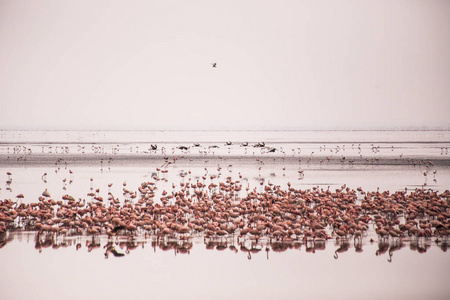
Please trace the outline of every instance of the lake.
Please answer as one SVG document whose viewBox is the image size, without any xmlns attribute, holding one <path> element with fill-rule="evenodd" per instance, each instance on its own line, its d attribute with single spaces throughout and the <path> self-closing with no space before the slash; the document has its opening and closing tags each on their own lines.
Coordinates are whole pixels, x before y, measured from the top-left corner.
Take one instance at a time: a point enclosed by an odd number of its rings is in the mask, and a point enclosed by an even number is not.
<svg viewBox="0 0 450 300">
<path fill-rule="evenodd" d="M 42 202 L 42 193 L 47 190 L 55 201 L 61 201 L 66 194 L 83 204 L 104 202 L 111 196 L 122 210 L 127 203 L 137 204 L 132 198 L 144 183 L 153 185 L 151 199 L 155 204 L 172 206 L 181 191 L 193 199 L 200 190 L 210 196 L 216 192 L 204 188 L 212 184 L 239 187 L 228 194 L 222 191 L 216 194 L 229 195 L 236 205 L 252 193 L 259 195 L 305 192 L 299 204 L 315 210 L 323 204 L 307 200 L 307 195 L 339 193 L 354 193 L 356 206 L 361 206 L 366 195 L 384 195 L 420 193 L 440 195 L 441 203 L 448 206 L 450 199 L 443 193 L 450 188 L 450 131 L 0 131 L 0 200 L 10 199 L 16 207 Z M 325 299 L 377 299 L 381 297 L 419 299 L 448 299 L 450 292 L 448 284 L 450 260 L 447 250 L 448 238 L 438 235 L 418 237 L 405 234 L 403 238 L 383 237 L 376 232 L 375 214 L 369 214 L 372 218 L 360 239 L 353 236 L 338 238 L 336 229 L 328 225 L 324 229 L 327 239 L 290 236 L 281 238 L 264 234 L 240 236 L 239 232 L 212 238 L 205 236 L 206 232 L 191 232 L 185 235 L 161 236 L 154 230 L 139 230 L 131 236 L 115 227 L 117 234 L 109 238 L 105 231 L 98 234 L 46 233 L 20 224 L 17 218 L 0 237 L 1 288 L 4 299 L 86 299 L 113 299 L 127 297 L 138 299 L 212 299 L 246 298 L 251 299 L 288 298 Z M 405 222 L 406 214 L 398 214 L 392 221 Z M 248 222 L 251 215 L 237 217 L 243 222 Z M 173 195 L 165 205 L 162 201 L 167 195 Z M 417 222 L 428 220 L 426 216 L 418 216 Z M 218 202 L 209 209 L 216 209 Z M 195 218 L 187 212 L 191 221 Z"/>
</svg>

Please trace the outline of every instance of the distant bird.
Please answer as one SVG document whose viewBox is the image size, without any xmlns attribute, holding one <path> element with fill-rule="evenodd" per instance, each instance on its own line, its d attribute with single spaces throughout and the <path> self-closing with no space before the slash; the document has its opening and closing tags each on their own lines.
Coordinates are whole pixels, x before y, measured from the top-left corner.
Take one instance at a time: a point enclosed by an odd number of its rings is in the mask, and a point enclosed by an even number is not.
<svg viewBox="0 0 450 300">
<path fill-rule="evenodd" d="M 212 63 L 212 67 L 215 68 L 217 67 L 217 63 Z"/>
</svg>

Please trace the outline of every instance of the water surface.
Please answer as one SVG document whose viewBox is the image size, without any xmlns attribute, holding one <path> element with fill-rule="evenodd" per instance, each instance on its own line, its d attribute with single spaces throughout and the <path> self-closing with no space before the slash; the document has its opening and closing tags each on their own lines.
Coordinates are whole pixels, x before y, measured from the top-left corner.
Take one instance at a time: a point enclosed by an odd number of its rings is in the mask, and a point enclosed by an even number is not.
<svg viewBox="0 0 450 300">
<path fill-rule="evenodd" d="M 429 239 L 380 242 L 372 229 L 360 244 L 355 244 L 352 238 L 347 244 L 331 239 L 322 244 L 309 242 L 286 245 L 270 245 L 264 240 L 255 245 L 248 241 L 242 245 L 232 238 L 221 244 L 208 245 L 201 236 L 193 236 L 188 245 L 167 241 L 161 242 L 150 236 L 140 236 L 133 240 L 124 237 L 111 241 L 105 236 L 50 237 L 27 231 L 8 231 L 0 250 L 2 298 L 9 299 L 79 299 L 83 298 L 114 299 L 119 297 L 176 299 L 228 299 L 232 297 L 254 299 L 285 298 L 336 299 L 377 298 L 447 299 L 450 294 L 448 284 L 450 261 L 445 243 Z M 449 157 L 450 131 L 256 131 L 177 131 L 0 131 L 0 199 L 14 199 L 22 192 L 24 203 L 36 202 L 46 188 L 56 200 L 68 193 L 77 199 L 91 200 L 87 193 L 96 189 L 105 199 L 110 192 L 124 201 L 122 190 L 125 182 L 128 189 L 135 190 L 143 182 L 152 181 L 155 176 L 159 177 L 156 200 L 163 192 L 179 188 L 181 183 L 201 181 L 212 182 L 211 175 L 217 176 L 214 180 L 225 181 L 227 177 L 241 181 L 243 186 L 262 192 L 268 183 L 278 185 L 286 189 L 288 182 L 296 189 L 311 189 L 315 187 L 334 190 L 344 185 L 369 191 L 429 189 L 442 192 L 450 188 L 450 162 Z M 105 255 L 110 242 L 122 256 Z M 163 174 L 156 171 L 161 168 L 169 171 Z M 244 189 L 238 196 L 246 196 Z M 265 147 L 254 147 L 263 142 Z"/>
</svg>

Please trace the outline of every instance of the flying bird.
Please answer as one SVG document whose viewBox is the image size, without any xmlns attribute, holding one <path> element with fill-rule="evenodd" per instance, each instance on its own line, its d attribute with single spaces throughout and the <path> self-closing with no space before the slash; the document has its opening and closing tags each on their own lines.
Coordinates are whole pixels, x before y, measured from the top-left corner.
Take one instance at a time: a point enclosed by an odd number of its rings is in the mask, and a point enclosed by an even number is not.
<svg viewBox="0 0 450 300">
<path fill-rule="evenodd" d="M 217 63 L 212 63 L 212 67 L 215 68 L 217 67 Z"/>
</svg>

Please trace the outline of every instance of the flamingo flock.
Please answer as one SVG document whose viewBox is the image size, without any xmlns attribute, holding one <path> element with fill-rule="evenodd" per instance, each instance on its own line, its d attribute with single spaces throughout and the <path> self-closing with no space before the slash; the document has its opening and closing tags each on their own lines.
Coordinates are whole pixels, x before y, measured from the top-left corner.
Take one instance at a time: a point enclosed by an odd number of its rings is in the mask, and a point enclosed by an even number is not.
<svg viewBox="0 0 450 300">
<path fill-rule="evenodd" d="M 246 188 L 244 193 L 241 181 L 228 177 L 223 182 L 211 175 L 212 183 L 194 182 L 181 182 L 177 185 L 173 184 L 171 192 L 163 191 L 157 196 L 157 181 L 142 182 L 135 192 L 127 191 L 125 181 L 123 190 L 128 196 L 123 202 L 109 192 L 107 200 L 93 194 L 90 200 L 77 199 L 67 194 L 55 201 L 46 188 L 34 203 L 20 193 L 15 200 L 7 199 L 0 200 L 0 237 L 11 231 L 35 231 L 40 236 L 64 237 L 77 236 L 107 236 L 111 241 L 120 236 L 125 236 L 132 239 L 140 236 L 154 238 L 154 242 L 162 248 L 168 247 L 171 240 L 175 251 L 188 252 L 192 246 L 191 237 L 203 237 L 206 247 L 222 250 L 230 241 L 235 250 L 234 241 L 249 255 L 262 250 L 262 245 L 271 246 L 274 251 L 281 251 L 298 244 L 305 244 L 308 250 L 322 249 L 328 240 L 335 240 L 339 247 L 335 254 L 336 259 L 341 252 L 348 250 L 348 241 L 353 240 L 356 249 L 361 249 L 362 241 L 374 230 L 380 243 L 392 242 L 398 244 L 405 240 L 415 241 L 433 238 L 436 243 L 446 244 L 450 231 L 450 191 L 439 193 L 430 189 L 417 189 L 408 193 L 404 191 L 375 191 L 365 192 L 361 188 L 351 189 L 345 185 L 333 191 L 317 187 L 305 190 L 293 188 L 289 182 L 286 188 L 268 183 L 261 190 Z M 112 245 L 108 245 L 105 255 L 121 256 Z"/>
<path fill-rule="evenodd" d="M 304 161 L 320 165 L 341 163 L 352 167 L 359 164 L 368 165 L 378 163 L 380 151 L 394 151 L 394 145 L 387 150 L 377 145 L 323 145 L 308 154 L 306 150 L 294 146 L 290 155 L 279 145 L 275 148 L 263 142 L 254 143 L 229 141 L 222 144 L 229 152 L 216 145 L 203 145 L 196 143 L 171 147 L 153 144 L 129 147 L 129 153 L 141 155 L 154 155 L 157 159 L 164 158 L 164 163 L 152 173 L 150 181 L 143 182 L 132 191 L 123 181 L 123 200 L 111 193 L 113 183 L 108 183 L 108 197 L 100 196 L 100 189 L 94 187 L 94 177 L 89 178 L 90 189 L 85 200 L 66 194 L 59 199 L 52 198 L 49 190 L 45 189 L 39 197 L 32 199 L 22 192 L 13 199 L 0 199 L 0 247 L 6 243 L 9 233 L 21 231 L 36 232 L 36 245 L 40 249 L 47 244 L 57 248 L 56 239 L 86 236 L 93 237 L 87 249 L 99 248 L 95 238 L 108 237 L 108 243 L 125 239 L 132 241 L 142 238 L 151 238 L 154 245 L 164 250 L 172 249 L 180 253 L 188 253 L 192 246 L 192 238 L 203 238 L 207 249 L 244 251 L 251 255 L 265 249 L 268 256 L 270 248 L 276 252 L 305 245 L 307 253 L 323 249 L 329 240 L 334 241 L 337 247 L 335 258 L 350 248 L 351 240 L 356 251 L 361 252 L 365 241 L 374 242 L 378 240 L 380 254 L 388 252 L 390 256 L 407 241 L 419 250 L 424 249 L 422 242 L 432 240 L 446 250 L 450 228 L 449 191 L 439 192 L 426 188 L 429 177 L 436 183 L 437 169 L 430 160 L 406 158 L 393 156 L 383 163 L 420 166 L 419 171 L 425 181 L 421 188 L 410 191 L 365 191 L 361 188 L 354 189 L 344 185 L 334 190 L 320 188 L 298 189 L 285 181 L 286 186 L 274 185 L 261 176 L 261 170 L 269 160 L 282 159 L 284 177 L 287 164 L 299 163 L 298 179 L 302 180 L 305 175 L 299 165 Z M 191 171 L 176 170 L 182 182 L 171 182 L 172 190 L 160 182 L 167 182 L 166 174 L 177 159 L 202 160 L 217 159 L 221 163 L 226 161 L 228 157 L 241 159 L 244 154 L 258 163 L 258 180 L 255 188 L 241 182 L 249 179 L 239 172 L 239 178 L 221 177 L 221 166 L 217 166 L 218 175 L 211 174 L 206 167 L 204 176 L 193 177 Z M 90 147 L 77 145 L 77 154 L 84 155 L 85 151 L 95 155 L 102 155 L 100 161 L 101 173 L 106 166 L 109 171 L 113 157 L 126 146 L 116 145 L 110 154 L 103 146 L 94 145 Z M 49 146 L 41 151 L 47 159 L 52 160 L 51 153 L 56 153 L 55 173 L 60 172 L 60 164 L 67 170 L 69 149 L 55 146 Z M 6 161 L 12 161 L 15 155 L 23 155 L 30 159 L 41 159 L 18 145 L 11 154 L 8 146 Z M 11 172 L 7 172 L 5 184 L 8 195 L 12 194 L 13 177 Z M 121 256 L 112 243 L 105 246 L 105 256 Z M 67 184 L 71 184 L 75 176 L 70 169 L 68 177 L 63 179 L 65 193 Z M 226 172 L 233 173 L 235 167 L 227 161 Z M 437 164 L 447 166 L 449 161 L 442 156 Z M 46 184 L 48 174 L 44 172 L 40 179 Z M 353 149 L 359 151 L 357 156 L 353 153 L 342 154 Z M 362 156 L 362 150 L 369 150 L 369 155 Z M 441 156 L 448 154 L 441 148 Z M 268 156 L 264 162 L 262 156 Z M 112 157 L 103 156 L 109 153 Z M 23 163 L 18 156 L 17 161 Z"/>
</svg>

